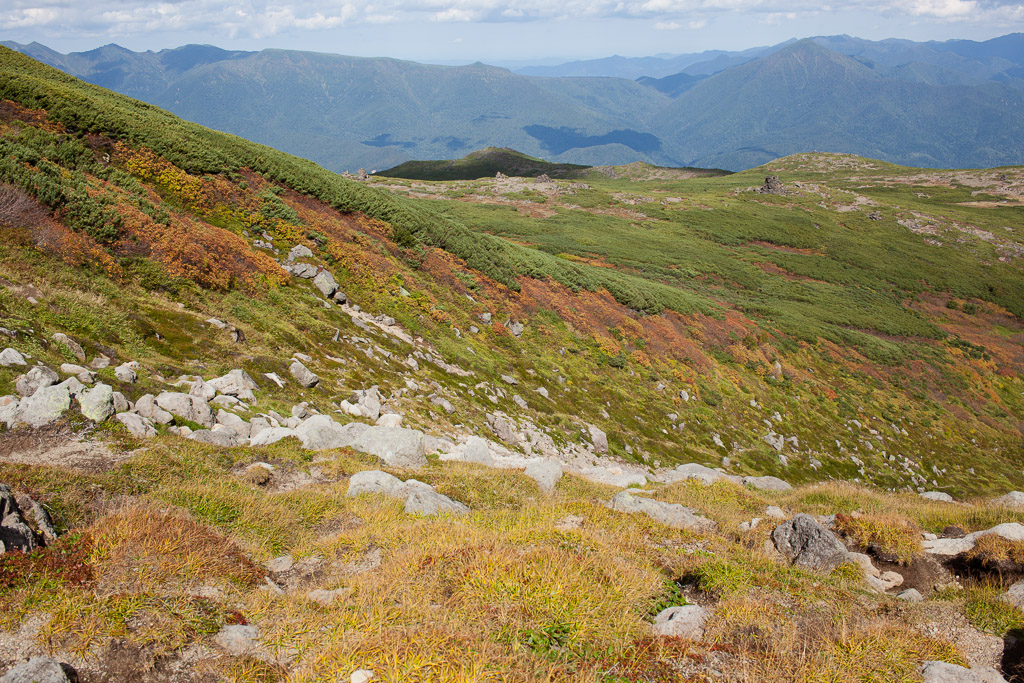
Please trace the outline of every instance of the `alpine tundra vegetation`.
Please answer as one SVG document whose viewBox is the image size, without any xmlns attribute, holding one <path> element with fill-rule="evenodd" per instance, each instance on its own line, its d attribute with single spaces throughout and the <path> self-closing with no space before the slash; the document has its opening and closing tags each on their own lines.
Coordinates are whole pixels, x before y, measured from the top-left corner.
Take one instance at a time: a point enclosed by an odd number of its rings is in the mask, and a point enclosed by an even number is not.
<svg viewBox="0 0 1024 683">
<path fill-rule="evenodd" d="M 0 667 L 0 681 L 589 681 L 1000 681 L 1024 677 L 1024 386 L 1024 167 L 928 171 L 845 154 L 797 153 L 740 173 L 648 165 L 556 166 L 507 150 L 483 150 L 464 162 L 422 163 L 383 174 L 343 177 L 296 157 L 188 122 L 0 47 Z"/>
</svg>

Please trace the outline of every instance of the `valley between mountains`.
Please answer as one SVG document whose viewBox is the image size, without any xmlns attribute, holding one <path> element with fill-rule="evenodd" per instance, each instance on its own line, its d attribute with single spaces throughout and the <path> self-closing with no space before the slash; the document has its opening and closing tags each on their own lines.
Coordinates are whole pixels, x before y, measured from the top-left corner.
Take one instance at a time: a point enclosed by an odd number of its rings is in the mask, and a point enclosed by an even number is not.
<svg viewBox="0 0 1024 683">
<path fill-rule="evenodd" d="M 569 165 L 490 147 L 458 160 L 404 164 L 381 174 L 338 175 L 304 159 L 198 125 L 0 47 L 0 673 L 0 681 L 594 681 L 1016 681 L 1024 678 L 1024 201 L 1024 166 L 960 170 L 922 169 L 841 153 L 793 153 L 740 173 L 646 164 Z"/>
</svg>

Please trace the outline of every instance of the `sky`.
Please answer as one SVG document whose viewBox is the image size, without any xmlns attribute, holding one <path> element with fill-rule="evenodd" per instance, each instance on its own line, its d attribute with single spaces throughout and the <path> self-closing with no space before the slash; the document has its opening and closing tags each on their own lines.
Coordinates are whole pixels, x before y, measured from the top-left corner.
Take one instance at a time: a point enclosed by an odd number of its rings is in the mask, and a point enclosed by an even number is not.
<svg viewBox="0 0 1024 683">
<path fill-rule="evenodd" d="M 157 50 L 192 43 L 212 44 L 231 49 L 298 49 L 361 56 L 385 56 L 433 63 L 466 63 L 478 61 L 509 66 L 556 63 L 573 59 L 689 53 L 712 49 L 737 50 L 811 36 L 846 34 L 868 39 L 905 38 L 914 40 L 985 39 L 1024 30 L 1024 1 L 992 0 L 458 0 L 208 0 L 4 0 L 0 5 L 0 39 L 24 43 L 37 41 L 61 52 L 88 50 L 112 42 L 134 50 Z"/>
</svg>

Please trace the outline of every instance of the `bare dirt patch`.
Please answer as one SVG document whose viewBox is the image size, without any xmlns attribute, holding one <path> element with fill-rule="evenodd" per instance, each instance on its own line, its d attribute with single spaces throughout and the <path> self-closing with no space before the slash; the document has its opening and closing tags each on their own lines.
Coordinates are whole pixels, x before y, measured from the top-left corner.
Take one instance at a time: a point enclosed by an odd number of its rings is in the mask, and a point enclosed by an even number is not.
<svg viewBox="0 0 1024 683">
<path fill-rule="evenodd" d="M 134 453 L 129 451 L 118 451 L 103 443 L 89 440 L 91 429 L 85 428 L 77 429 L 64 420 L 39 428 L 25 427 L 0 434 L 0 461 L 39 466 L 57 466 L 81 472 L 94 473 L 106 471 L 129 459 Z"/>
</svg>

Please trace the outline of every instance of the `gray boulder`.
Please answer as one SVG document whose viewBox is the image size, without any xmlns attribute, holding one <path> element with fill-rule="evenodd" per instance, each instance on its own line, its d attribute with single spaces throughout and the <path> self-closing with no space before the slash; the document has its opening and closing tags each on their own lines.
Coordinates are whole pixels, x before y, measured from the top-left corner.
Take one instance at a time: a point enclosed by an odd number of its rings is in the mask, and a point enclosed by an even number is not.
<svg viewBox="0 0 1024 683">
<path fill-rule="evenodd" d="M 149 420 L 137 414 L 126 412 L 122 412 L 115 415 L 115 419 L 122 423 L 131 435 L 140 438 L 151 438 L 156 436 L 156 431 Z"/>
<path fill-rule="evenodd" d="M 325 270 L 321 270 L 312 280 L 313 284 L 322 294 L 326 298 L 330 299 L 338 289 L 338 285 L 331 273 Z"/>
<path fill-rule="evenodd" d="M 0 424 L 4 424 L 8 429 L 12 429 L 16 424 L 19 412 L 19 401 L 17 396 L 10 395 L 6 396 L 0 396 Z"/>
<path fill-rule="evenodd" d="M 759 490 L 778 491 L 787 491 L 793 488 L 788 482 L 773 476 L 765 476 L 757 477 L 747 476 L 742 479 L 743 484 Z"/>
<path fill-rule="evenodd" d="M 262 446 L 269 445 L 288 437 L 294 437 L 296 433 L 292 429 L 281 427 L 271 427 L 261 430 L 250 438 L 250 446 Z"/>
<path fill-rule="evenodd" d="M 59 380 L 59 375 L 53 370 L 45 366 L 35 366 L 26 373 L 17 378 L 16 383 L 16 390 L 19 395 L 23 397 L 27 397 L 31 396 L 40 388 L 56 384 Z"/>
<path fill-rule="evenodd" d="M 468 507 L 437 492 L 429 485 L 411 478 L 404 482 L 390 474 L 376 470 L 357 473 L 350 478 L 349 486 L 346 496 L 353 497 L 364 494 L 381 494 L 392 498 L 405 499 L 404 511 L 408 514 L 427 516 L 446 513 L 455 514 L 463 514 L 469 511 Z"/>
<path fill-rule="evenodd" d="M 937 491 L 927 491 L 919 494 L 921 498 L 924 498 L 929 500 L 945 502 L 954 502 L 953 497 L 948 493 Z"/>
<path fill-rule="evenodd" d="M 0 683 L 69 683 L 73 680 L 77 680 L 77 675 L 72 667 L 48 656 L 33 658 L 26 662 L 17 665 L 8 670 L 0 679 Z"/>
<path fill-rule="evenodd" d="M 138 377 L 135 362 L 121 364 L 114 369 L 116 379 L 124 383 L 135 383 Z"/>
<path fill-rule="evenodd" d="M 377 456 L 390 466 L 397 467 L 418 467 L 426 465 L 424 434 L 420 431 L 410 429 L 381 427 L 373 426 L 364 431 L 352 445 L 355 450 Z"/>
<path fill-rule="evenodd" d="M 423 516 L 431 516 L 439 514 L 464 514 L 469 512 L 469 508 L 463 504 L 439 493 L 430 488 L 422 488 L 416 487 L 410 491 L 406 498 L 404 510 L 406 514 L 413 514 Z"/>
<path fill-rule="evenodd" d="M 20 401 L 19 408 L 18 420 L 34 427 L 41 427 L 58 419 L 71 406 L 71 394 L 65 385 L 53 385 L 39 388 L 30 396 Z"/>
<path fill-rule="evenodd" d="M 216 396 L 217 392 L 216 388 L 199 377 L 192 385 L 188 393 L 192 396 L 196 397 L 204 401 L 209 402 Z"/>
<path fill-rule="evenodd" d="M 476 436 L 470 436 L 463 447 L 462 454 L 462 460 L 465 462 L 475 463 L 487 466 L 493 466 L 494 462 L 490 449 L 486 440 Z"/>
<path fill-rule="evenodd" d="M 71 397 L 76 399 L 88 388 L 76 377 L 69 377 L 56 386 L 61 386 L 66 388 L 71 396 Z"/>
<path fill-rule="evenodd" d="M 516 444 L 519 440 L 519 436 L 509 419 L 502 415 L 487 413 L 486 420 L 489 427 L 496 436 L 503 441 L 509 444 Z"/>
<path fill-rule="evenodd" d="M 124 395 L 120 392 L 114 391 L 112 394 L 112 402 L 115 412 L 124 412 L 131 409 L 131 405 Z"/>
<path fill-rule="evenodd" d="M 375 422 L 376 426 L 397 428 L 402 426 L 403 420 L 403 416 L 396 413 L 383 413 Z"/>
<path fill-rule="evenodd" d="M 86 362 L 86 356 L 84 351 L 80 345 L 63 333 L 57 333 L 52 336 L 53 341 L 67 348 L 79 362 Z"/>
<path fill-rule="evenodd" d="M 705 608 L 695 605 L 668 607 L 656 616 L 652 629 L 656 635 L 670 637 L 679 637 L 697 641 L 703 636 L 704 626 L 710 614 Z"/>
<path fill-rule="evenodd" d="M 226 429 L 212 430 L 202 429 L 191 432 L 185 437 L 191 440 L 226 448 L 235 447 L 241 443 L 241 439 L 233 430 Z"/>
<path fill-rule="evenodd" d="M 200 398 L 179 392 L 163 392 L 155 398 L 156 405 L 180 418 L 193 422 L 210 429 L 214 423 L 213 413 L 208 403 Z"/>
<path fill-rule="evenodd" d="M 922 662 L 921 671 L 923 678 L 923 683 L 1005 683 L 1005 679 L 992 669 L 977 668 L 971 669 L 941 661 L 931 660 Z"/>
<path fill-rule="evenodd" d="M 19 366 L 23 366 L 27 365 L 27 362 L 22 354 L 13 348 L 5 348 L 0 354 L 0 366 L 6 367 Z"/>
<path fill-rule="evenodd" d="M 8 485 L 0 484 L 0 554 L 13 550 L 29 552 L 37 546 L 35 534 L 25 521 L 22 511 Z"/>
<path fill-rule="evenodd" d="M 940 538 L 932 540 L 922 540 L 922 548 L 929 553 L 939 555 L 958 555 L 973 548 L 978 538 L 992 533 L 1010 541 L 1024 541 L 1024 525 L 1012 522 L 997 525 L 989 529 L 973 532 L 961 538 Z"/>
<path fill-rule="evenodd" d="M 306 263 L 287 264 L 283 267 L 294 276 L 306 279 L 312 279 L 317 273 L 317 267 L 311 264 Z"/>
<path fill-rule="evenodd" d="M 169 412 L 161 408 L 157 405 L 155 397 L 151 394 L 147 394 L 138 399 L 135 405 L 135 412 L 141 416 L 157 424 L 170 424 L 173 420 L 173 415 Z"/>
<path fill-rule="evenodd" d="M 356 473 L 350 479 L 346 497 L 353 497 L 364 494 L 380 494 L 395 498 L 403 498 L 407 495 L 408 485 L 393 475 L 377 470 Z"/>
<path fill-rule="evenodd" d="M 627 513 L 641 513 L 662 524 L 675 528 L 693 530 L 707 530 L 713 527 L 714 523 L 706 518 L 695 513 L 690 508 L 677 504 L 653 500 L 633 495 L 626 491 L 622 491 L 612 498 L 609 504 L 611 509 Z"/>
<path fill-rule="evenodd" d="M 679 481 L 692 479 L 708 485 L 721 480 L 731 481 L 735 483 L 739 483 L 739 478 L 734 476 L 728 475 L 713 469 L 697 463 L 688 463 L 679 466 L 661 476 L 664 483 L 674 483 Z"/>
<path fill-rule="evenodd" d="M 218 425 L 213 428 L 217 430 L 224 429 L 229 430 L 238 436 L 240 441 L 248 441 L 251 435 L 251 429 L 250 424 L 237 415 L 221 409 L 217 412 L 216 419 Z"/>
<path fill-rule="evenodd" d="M 111 417 L 115 412 L 112 387 L 101 382 L 93 388 L 83 392 L 78 398 L 82 415 L 93 422 L 100 423 Z"/>
<path fill-rule="evenodd" d="M 295 430 L 295 436 L 303 442 L 303 447 L 309 450 L 323 450 L 347 447 L 352 445 L 370 427 L 363 423 L 354 422 L 346 425 L 340 425 L 327 415 L 314 415 L 301 423 Z"/>
<path fill-rule="evenodd" d="M 596 453 L 603 454 L 608 452 L 608 443 L 606 433 L 602 430 L 594 426 L 589 426 L 589 433 Z"/>
<path fill-rule="evenodd" d="M 917 589 L 911 588 L 898 593 L 896 597 L 901 600 L 913 603 L 922 602 L 924 598 L 920 592 Z"/>
<path fill-rule="evenodd" d="M 312 252 L 306 245 L 296 245 L 288 252 L 287 260 L 290 262 L 294 261 L 300 258 L 309 258 L 313 256 Z"/>
<path fill-rule="evenodd" d="M 995 505 L 1018 508 L 1024 508 L 1024 492 L 1016 491 L 1012 491 L 991 501 Z"/>
<path fill-rule="evenodd" d="M 524 470 L 524 474 L 534 480 L 543 492 L 550 495 L 554 491 L 555 487 L 562 477 L 563 473 L 562 467 L 559 463 L 551 461 L 535 461 L 528 464 Z"/>
<path fill-rule="evenodd" d="M 317 385 L 319 381 L 319 377 L 307 368 L 303 363 L 295 359 L 289 367 L 289 371 L 296 380 L 304 387 L 311 388 Z"/>
<path fill-rule="evenodd" d="M 772 533 L 772 539 L 779 552 L 794 565 L 814 570 L 829 571 L 848 560 L 848 553 L 845 547 L 836 536 L 822 526 L 812 517 L 806 514 L 798 514 L 792 519 L 777 526 Z"/>
<path fill-rule="evenodd" d="M 214 644 L 228 654 L 238 656 L 251 654 L 259 648 L 258 638 L 260 633 L 256 627 L 249 625 L 226 625 L 214 637 Z"/>
<path fill-rule="evenodd" d="M 60 366 L 60 372 L 68 375 L 72 375 L 78 378 L 81 382 L 89 384 L 93 383 L 95 380 L 95 373 L 87 368 L 80 365 L 68 363 L 65 363 Z"/>
<path fill-rule="evenodd" d="M 256 398 L 253 392 L 259 389 L 257 383 L 244 370 L 235 368 L 225 375 L 210 380 L 207 384 L 222 394 L 235 397 L 241 400 L 251 402 Z"/>
</svg>

